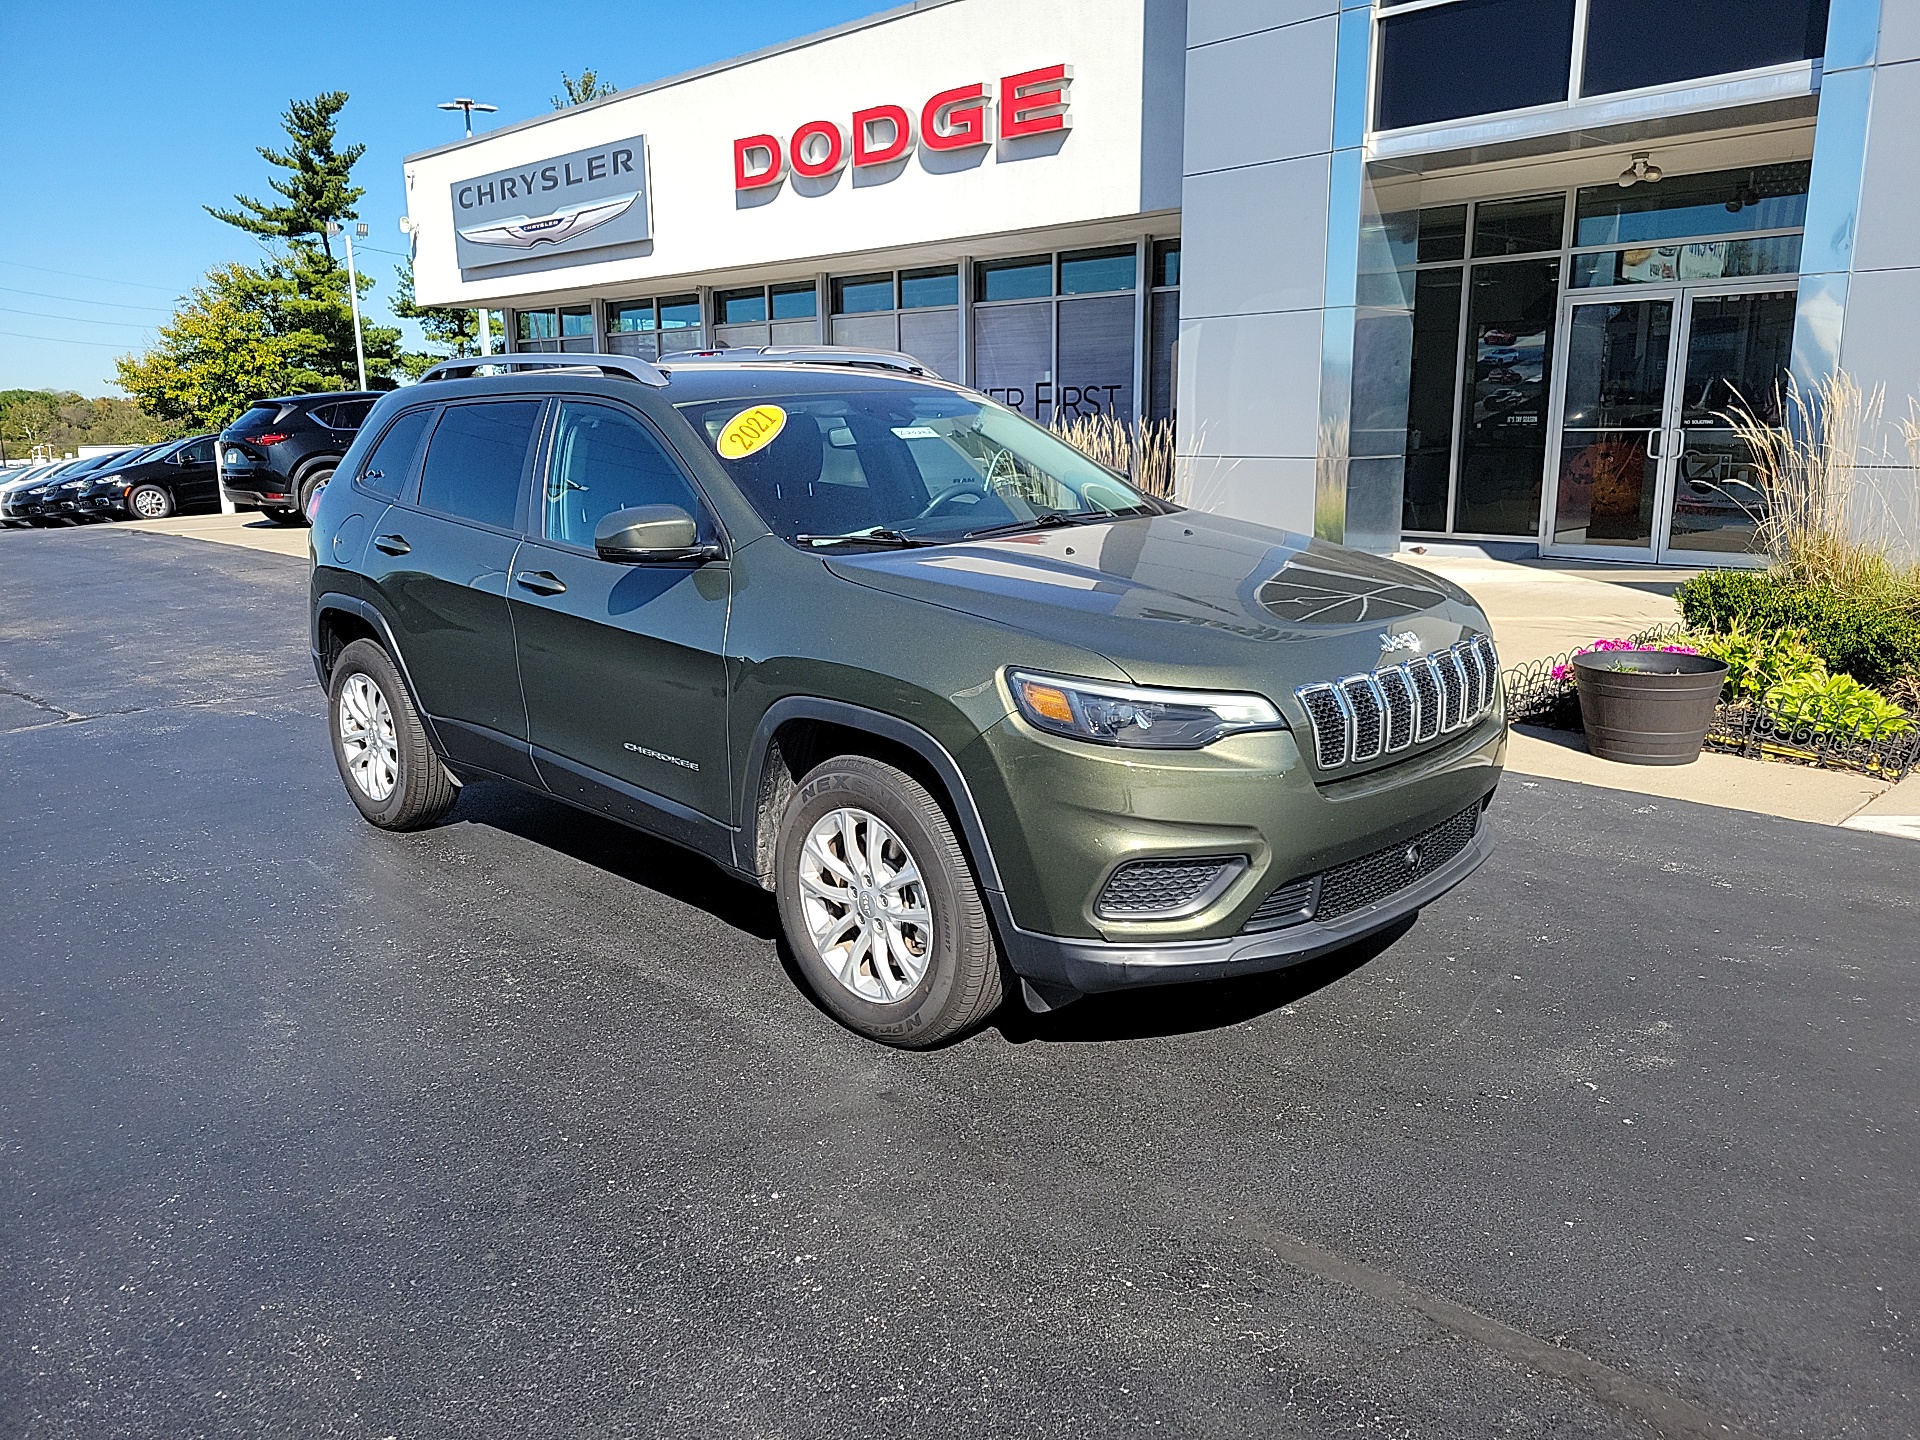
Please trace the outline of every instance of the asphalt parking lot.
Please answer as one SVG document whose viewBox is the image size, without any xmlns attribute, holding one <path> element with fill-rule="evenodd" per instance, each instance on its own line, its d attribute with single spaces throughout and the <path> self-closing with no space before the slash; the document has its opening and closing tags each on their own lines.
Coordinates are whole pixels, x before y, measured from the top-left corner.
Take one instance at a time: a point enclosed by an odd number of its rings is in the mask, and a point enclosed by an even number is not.
<svg viewBox="0 0 1920 1440">
<path fill-rule="evenodd" d="M 1890 1437 L 1920 1434 L 1920 1229 L 1913 1220 L 1920 1169 L 1920 851 L 1909 841 L 1513 776 L 1491 811 L 1502 845 L 1490 865 L 1387 944 L 1258 982 L 1088 1002 L 1043 1020 L 1020 1015 L 937 1054 L 894 1054 L 838 1029 L 783 974 L 771 900 L 694 860 L 527 793 L 476 784 L 441 829 L 398 837 L 365 826 L 339 788 L 306 648 L 302 561 L 105 529 L 0 534 L 0 1434 L 11 1436 L 951 1436 Z"/>
</svg>

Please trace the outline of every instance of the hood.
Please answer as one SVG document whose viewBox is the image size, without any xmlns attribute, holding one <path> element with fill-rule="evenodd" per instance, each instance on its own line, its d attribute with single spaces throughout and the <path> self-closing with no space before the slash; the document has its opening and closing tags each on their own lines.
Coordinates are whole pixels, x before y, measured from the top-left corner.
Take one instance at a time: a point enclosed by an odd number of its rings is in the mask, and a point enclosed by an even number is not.
<svg viewBox="0 0 1920 1440">
<path fill-rule="evenodd" d="M 1363 672 L 1452 644 L 1468 632 L 1489 632 L 1484 616 L 1460 588 L 1412 567 L 1307 537 L 1225 517 L 1182 511 L 941 546 L 829 558 L 828 567 L 843 579 L 1000 623 L 1097 653 L 1141 684 L 1258 691 L 1292 712 L 1294 687 Z"/>
</svg>

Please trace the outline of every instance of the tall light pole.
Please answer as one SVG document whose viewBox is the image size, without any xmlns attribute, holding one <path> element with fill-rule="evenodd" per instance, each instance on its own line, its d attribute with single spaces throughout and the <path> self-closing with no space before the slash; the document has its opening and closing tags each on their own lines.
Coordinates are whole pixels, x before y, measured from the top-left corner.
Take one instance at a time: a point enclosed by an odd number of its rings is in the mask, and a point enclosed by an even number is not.
<svg viewBox="0 0 1920 1440">
<path fill-rule="evenodd" d="M 469 139 L 472 135 L 472 116 L 475 111 L 483 113 L 496 113 L 498 107 L 462 97 L 449 101 L 439 103 L 438 108 L 444 111 L 460 110 L 464 112 L 465 120 L 465 134 Z"/>
<path fill-rule="evenodd" d="M 344 236 L 350 284 L 350 300 L 352 311 L 359 389 L 365 391 L 367 387 L 360 314 L 357 301 L 357 277 L 353 249 L 353 239 L 356 233 L 361 239 L 368 236 L 370 227 L 364 222 L 355 224 L 350 231 L 342 222 L 328 221 L 325 228 L 328 234 Z"/>
</svg>

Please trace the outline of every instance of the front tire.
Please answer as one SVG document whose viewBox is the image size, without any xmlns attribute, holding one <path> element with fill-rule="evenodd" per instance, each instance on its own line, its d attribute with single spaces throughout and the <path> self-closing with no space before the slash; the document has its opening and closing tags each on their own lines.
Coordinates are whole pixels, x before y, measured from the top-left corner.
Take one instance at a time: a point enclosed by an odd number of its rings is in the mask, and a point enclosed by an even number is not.
<svg viewBox="0 0 1920 1440">
<path fill-rule="evenodd" d="M 781 821 L 776 853 L 776 890 L 783 926 L 806 982 L 823 1007 L 851 1029 L 890 1046 L 929 1048 L 969 1031 L 999 1007 L 1004 996 L 1003 973 L 988 914 L 961 845 L 942 809 L 923 785 L 899 769 L 862 756 L 840 756 L 820 764 L 802 780 Z"/>
<path fill-rule="evenodd" d="M 329 684 L 329 726 L 335 759 L 350 798 L 368 821 L 384 829 L 402 831 L 427 827 L 441 820 L 458 799 L 458 788 L 429 741 L 423 722 L 389 655 L 373 641 L 357 640 L 346 646 L 334 665 Z"/>
<path fill-rule="evenodd" d="M 275 525 L 289 526 L 301 523 L 303 517 L 298 512 L 283 508 L 271 508 L 263 511 L 266 517 Z"/>
<path fill-rule="evenodd" d="M 169 518 L 176 512 L 172 495 L 162 486 L 151 484 L 142 484 L 134 488 L 126 497 L 125 502 L 129 515 L 138 520 L 155 520 Z"/>
</svg>

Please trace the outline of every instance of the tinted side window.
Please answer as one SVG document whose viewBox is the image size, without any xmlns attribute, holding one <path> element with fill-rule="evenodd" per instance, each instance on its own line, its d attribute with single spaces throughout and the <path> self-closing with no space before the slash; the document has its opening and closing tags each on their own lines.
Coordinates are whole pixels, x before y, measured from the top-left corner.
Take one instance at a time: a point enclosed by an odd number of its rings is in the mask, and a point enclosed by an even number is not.
<svg viewBox="0 0 1920 1440">
<path fill-rule="evenodd" d="M 322 413 L 322 423 L 335 429 L 356 429 L 363 424 L 374 402 L 363 400 L 345 402 L 329 407 Z"/>
<path fill-rule="evenodd" d="M 214 442 L 210 436 L 196 441 L 182 448 L 178 455 L 179 463 L 189 465 L 202 465 L 212 463 L 214 456 L 213 450 Z"/>
<path fill-rule="evenodd" d="M 543 402 L 532 400 L 491 402 L 449 406 L 435 428 L 428 447 L 420 491 L 420 504 L 425 508 L 504 529 L 514 528 L 527 453 Z"/>
<path fill-rule="evenodd" d="M 700 511 L 694 491 L 675 461 L 639 420 L 607 406 L 568 402 L 561 405 L 544 494 L 544 526 L 546 535 L 557 542 L 591 548 L 598 520 L 616 510 L 645 505 L 675 505 L 698 517 Z"/>
<path fill-rule="evenodd" d="M 399 417 L 379 440 L 356 478 L 363 488 L 389 498 L 397 497 L 408 476 L 421 439 L 434 412 L 429 408 L 410 411 Z"/>
</svg>

